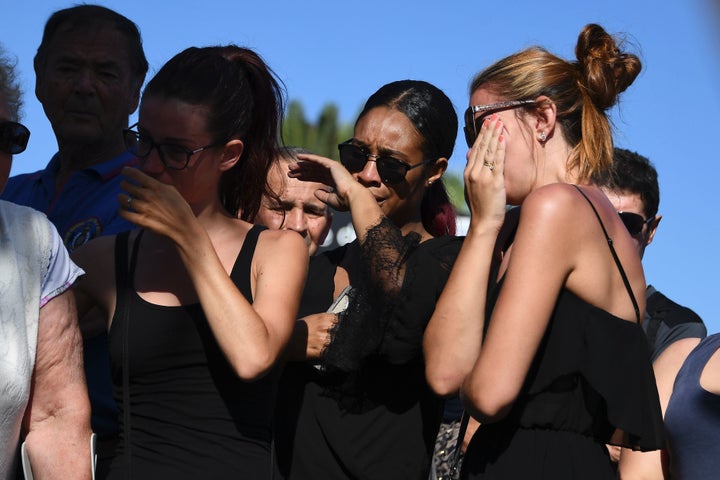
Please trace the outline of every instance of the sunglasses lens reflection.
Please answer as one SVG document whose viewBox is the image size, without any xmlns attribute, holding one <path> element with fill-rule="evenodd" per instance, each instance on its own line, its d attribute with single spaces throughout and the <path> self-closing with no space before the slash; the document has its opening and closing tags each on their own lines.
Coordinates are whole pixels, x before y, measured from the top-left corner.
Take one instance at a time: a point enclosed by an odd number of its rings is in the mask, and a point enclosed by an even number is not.
<svg viewBox="0 0 720 480">
<path fill-rule="evenodd" d="M 384 183 L 389 184 L 396 184 L 400 182 L 404 179 L 406 172 L 403 164 L 391 158 L 384 158 L 382 157 L 377 159 L 377 165 L 378 171 Z"/>
<path fill-rule="evenodd" d="M 341 162 L 343 165 L 349 172 L 354 173 L 361 171 L 364 167 L 367 160 L 366 155 L 363 150 L 356 146 L 351 144 L 341 144 L 339 149 Z"/>
<path fill-rule="evenodd" d="M 30 134 L 29 130 L 24 126 L 16 122 L 2 122 L 0 125 L 0 151 L 10 154 L 18 154 L 22 152 L 26 149 Z"/>
</svg>

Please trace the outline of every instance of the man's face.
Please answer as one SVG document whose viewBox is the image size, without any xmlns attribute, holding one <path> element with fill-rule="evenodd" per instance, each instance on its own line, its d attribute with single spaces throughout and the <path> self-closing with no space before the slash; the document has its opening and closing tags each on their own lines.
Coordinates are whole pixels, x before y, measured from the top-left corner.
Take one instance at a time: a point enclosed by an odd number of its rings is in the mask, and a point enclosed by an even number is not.
<svg viewBox="0 0 720 480">
<path fill-rule="evenodd" d="M 270 170 L 268 180 L 272 191 L 276 192 L 280 198 L 280 203 L 271 198 L 264 197 L 255 221 L 270 228 L 292 230 L 301 234 L 308 246 L 309 254 L 314 255 L 325 240 L 331 225 L 332 216 L 325 204 L 315 197 L 314 193 L 317 189 L 324 188 L 322 184 L 314 182 L 306 182 L 287 177 L 287 163 L 281 160 Z"/>
<path fill-rule="evenodd" d="M 47 117 L 51 123 L 59 145 L 77 145 L 122 143 L 122 129 L 126 128 L 129 115 L 137 108 L 140 88 L 139 81 L 132 72 L 126 39 L 121 33 L 106 24 L 85 29 L 61 27 L 49 41 L 45 59 L 37 59 L 35 64 L 36 78 L 36 96 L 42 104 Z"/>
<path fill-rule="evenodd" d="M 616 211 L 634 213 L 647 220 L 642 199 L 639 194 L 626 191 L 614 191 L 603 189 L 604 192 L 614 207 Z M 642 260 L 645 248 L 652 242 L 659 223 L 662 217 L 657 214 L 654 219 L 643 226 L 641 231 L 635 235 L 631 235 L 635 243 L 638 253 Z"/>
</svg>

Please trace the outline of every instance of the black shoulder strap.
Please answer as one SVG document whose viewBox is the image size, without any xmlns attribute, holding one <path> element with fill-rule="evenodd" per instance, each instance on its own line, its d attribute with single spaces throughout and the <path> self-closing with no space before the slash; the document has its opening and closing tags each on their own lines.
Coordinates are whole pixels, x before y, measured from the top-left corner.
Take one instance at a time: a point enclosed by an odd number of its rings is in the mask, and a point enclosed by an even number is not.
<svg viewBox="0 0 720 480">
<path fill-rule="evenodd" d="M 254 225 L 247 233 L 237 258 L 230 275 L 231 278 L 237 287 L 250 303 L 253 303 L 250 276 L 250 267 L 257 244 L 260 233 L 268 228 L 260 225 Z"/>
<path fill-rule="evenodd" d="M 133 246 L 130 261 L 128 266 L 128 248 L 129 232 L 123 232 L 117 235 L 115 245 L 116 292 L 116 309 L 120 308 L 120 315 L 122 319 L 123 332 L 122 337 L 122 363 L 123 387 L 122 391 L 123 403 L 123 434 L 126 464 L 126 470 L 125 475 L 128 479 L 132 478 L 131 459 L 131 432 L 129 378 L 129 354 L 128 350 L 129 322 L 129 314 L 133 282 L 132 278 L 135 270 L 140 239 L 145 230 L 140 230 L 137 234 Z"/>
<path fill-rule="evenodd" d="M 640 325 L 640 310 L 626 274 L 614 248 L 613 242 L 608 233 L 596 208 L 592 202 L 579 186 L 573 185 L 589 203 L 599 222 L 609 246 L 611 252 L 620 274 L 622 278 L 623 282 L 632 302 L 635 311 L 637 322 Z"/>
</svg>

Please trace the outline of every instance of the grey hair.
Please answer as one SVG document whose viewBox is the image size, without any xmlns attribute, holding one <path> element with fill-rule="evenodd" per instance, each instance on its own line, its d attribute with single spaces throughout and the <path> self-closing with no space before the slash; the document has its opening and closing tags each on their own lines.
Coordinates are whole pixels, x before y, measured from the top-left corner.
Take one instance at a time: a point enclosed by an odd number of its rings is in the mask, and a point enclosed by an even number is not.
<svg viewBox="0 0 720 480">
<path fill-rule="evenodd" d="M 15 121 L 19 120 L 20 113 L 20 109 L 22 105 L 20 85 L 16 77 L 15 68 L 17 64 L 16 60 L 10 58 L 2 46 L 0 46 L 0 100 L 4 101 L 7 107 L 8 111 L 9 120 Z"/>
</svg>

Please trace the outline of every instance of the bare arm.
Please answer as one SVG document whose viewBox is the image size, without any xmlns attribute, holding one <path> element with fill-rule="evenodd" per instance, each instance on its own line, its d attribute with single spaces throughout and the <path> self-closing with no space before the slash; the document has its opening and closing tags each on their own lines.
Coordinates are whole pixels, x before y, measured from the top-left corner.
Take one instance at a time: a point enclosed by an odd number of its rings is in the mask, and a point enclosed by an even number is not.
<svg viewBox="0 0 720 480">
<path fill-rule="evenodd" d="M 678 372 L 688 355 L 701 340 L 698 338 L 686 338 L 674 342 L 666 348 L 653 364 L 654 371 L 663 417 L 672 394 L 675 379 Z M 649 480 L 654 479 L 661 480 L 665 478 L 663 468 L 662 451 L 658 450 L 647 452 L 634 451 L 629 449 L 622 449 L 619 466 L 619 476 L 624 480 Z"/>
<path fill-rule="evenodd" d="M 127 195 L 120 196 L 120 215 L 135 224 L 148 229 L 173 241 L 191 280 L 211 329 L 222 351 L 240 378 L 250 380 L 260 377 L 271 368 L 288 342 L 296 317 L 302 290 L 307 273 L 308 259 L 307 249 L 301 237 L 290 231 L 265 231 L 261 234 L 252 260 L 251 275 L 254 288 L 252 305 L 241 293 L 230 278 L 218 255 L 208 232 L 185 200 L 173 186 L 161 183 L 136 169 L 126 168 L 122 172 L 130 181 L 123 182 L 122 186 L 133 198 L 132 209 L 128 208 Z M 208 221 L 218 229 L 235 229 L 239 220 L 231 219 L 223 212 L 212 212 L 205 215 L 215 217 Z"/>
<path fill-rule="evenodd" d="M 486 294 L 494 244 L 503 221 L 505 208 L 504 169 L 505 143 L 501 140 L 502 124 L 498 121 L 491 123 L 491 128 L 484 127 L 475 144 L 468 154 L 468 162 L 464 174 L 468 202 L 471 212 L 471 220 L 468 232 L 424 335 L 423 344 L 426 366 L 426 377 L 431 388 L 438 394 L 445 396 L 457 392 L 479 355 L 483 332 Z M 495 164 L 492 171 L 483 163 L 489 159 Z"/>
<path fill-rule="evenodd" d="M 535 191 L 524 202 L 519 225 L 505 275 L 503 288 L 496 303 L 482 348 L 461 389 L 466 406 L 472 415 L 482 422 L 492 422 L 504 417 L 515 402 L 548 324 L 558 294 L 571 270 L 575 249 L 576 239 L 557 234 L 563 231 L 560 227 L 570 216 L 570 208 L 562 208 L 562 201 L 555 192 Z"/>
<path fill-rule="evenodd" d="M 91 479 L 90 447 L 90 408 L 83 370 L 81 341 L 74 299 L 71 291 L 67 291 L 53 299 L 41 308 L 38 329 L 38 339 L 30 402 L 23 423 L 27 432 L 26 443 L 35 478 L 39 480 L 64 478 L 81 479 Z"/>
<path fill-rule="evenodd" d="M 253 275 L 255 282 L 254 300 L 251 305 L 237 288 L 224 269 L 204 229 L 191 241 L 182 241 L 177 245 L 181 258 L 186 266 L 209 324 L 219 345 L 238 375 L 245 380 L 251 380 L 264 374 L 273 366 L 289 339 L 293 328 L 306 275 L 308 262 L 307 249 L 301 237 L 291 231 L 266 231 L 261 234 L 253 261 Z"/>
</svg>

